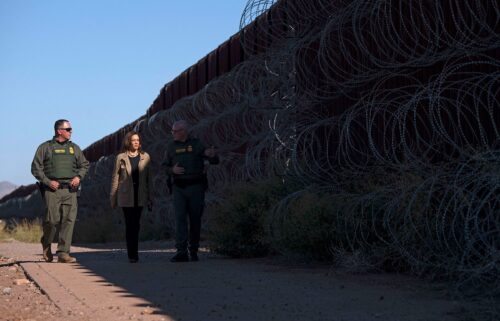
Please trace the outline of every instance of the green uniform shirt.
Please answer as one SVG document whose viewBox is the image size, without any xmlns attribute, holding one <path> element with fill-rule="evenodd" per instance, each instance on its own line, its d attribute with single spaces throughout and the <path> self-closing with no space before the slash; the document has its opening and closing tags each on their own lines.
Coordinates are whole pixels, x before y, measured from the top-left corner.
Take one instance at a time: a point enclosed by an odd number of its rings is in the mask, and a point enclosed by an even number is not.
<svg viewBox="0 0 500 321">
<path fill-rule="evenodd" d="M 31 171 L 34 177 L 40 182 L 48 186 L 51 180 L 58 180 L 57 173 L 64 173 L 64 176 L 72 176 L 63 178 L 70 179 L 78 175 L 82 180 L 87 172 L 89 167 L 89 163 L 86 159 L 78 145 L 75 144 L 70 141 L 66 141 L 62 143 L 58 142 L 54 139 L 43 143 L 37 148 L 31 167 Z M 55 161 L 52 159 L 55 155 L 62 158 Z M 51 167 L 64 166 L 65 168 L 61 169 Z"/>
<path fill-rule="evenodd" d="M 167 169 L 167 173 L 175 178 L 182 179 L 189 179 L 201 177 L 204 171 L 204 160 L 207 159 L 212 164 L 217 164 L 219 161 L 218 157 L 209 158 L 204 155 L 205 147 L 199 139 L 189 137 L 185 142 L 175 141 L 170 142 L 167 147 L 167 156 L 165 162 Z M 184 174 L 180 175 L 173 174 L 172 167 L 177 164 L 185 170 Z"/>
</svg>

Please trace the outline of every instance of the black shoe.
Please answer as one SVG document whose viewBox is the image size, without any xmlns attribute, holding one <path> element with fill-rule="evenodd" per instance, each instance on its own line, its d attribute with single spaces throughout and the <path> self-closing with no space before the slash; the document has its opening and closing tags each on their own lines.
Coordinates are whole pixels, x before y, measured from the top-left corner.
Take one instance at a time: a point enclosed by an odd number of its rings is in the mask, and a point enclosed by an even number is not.
<svg viewBox="0 0 500 321">
<path fill-rule="evenodd" d="M 170 261 L 171 262 L 188 262 L 189 260 L 188 254 L 180 252 L 182 253 L 178 253 L 171 258 Z"/>
<path fill-rule="evenodd" d="M 191 254 L 190 252 L 190 261 L 199 261 L 198 254 L 196 252 L 192 252 Z"/>
</svg>

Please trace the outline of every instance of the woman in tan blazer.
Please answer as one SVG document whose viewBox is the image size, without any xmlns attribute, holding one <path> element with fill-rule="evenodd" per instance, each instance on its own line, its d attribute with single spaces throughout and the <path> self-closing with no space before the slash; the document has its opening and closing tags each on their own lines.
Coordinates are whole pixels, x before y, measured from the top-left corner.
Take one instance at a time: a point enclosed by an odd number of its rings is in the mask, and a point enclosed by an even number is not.
<svg viewBox="0 0 500 321">
<path fill-rule="evenodd" d="M 127 251 L 130 263 L 135 263 L 139 260 L 138 253 L 138 240 L 140 225 L 140 219 L 143 207 L 147 206 L 151 210 L 152 202 L 151 195 L 152 187 L 152 183 L 150 167 L 150 156 L 145 152 L 141 150 L 140 137 L 137 132 L 133 131 L 126 134 L 123 143 L 122 152 L 116 156 L 116 160 L 112 176 L 110 196 L 111 207 L 116 209 L 116 206 L 122 207 L 125 219 Z"/>
</svg>

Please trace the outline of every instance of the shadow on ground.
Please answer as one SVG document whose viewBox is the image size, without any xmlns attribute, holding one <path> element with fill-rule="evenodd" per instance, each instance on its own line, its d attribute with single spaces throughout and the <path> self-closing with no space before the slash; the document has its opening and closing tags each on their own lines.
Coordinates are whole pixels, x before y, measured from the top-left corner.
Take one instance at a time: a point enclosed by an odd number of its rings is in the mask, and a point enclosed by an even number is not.
<svg viewBox="0 0 500 321">
<path fill-rule="evenodd" d="M 173 247 L 152 244 L 140 250 L 140 263 L 129 264 L 124 246 L 102 246 L 90 245 L 91 250 L 72 254 L 78 259 L 77 269 L 82 269 L 84 273 L 99 277 L 94 279 L 101 285 L 116 287 L 114 292 L 121 297 L 136 297 L 143 300 L 137 306 L 143 308 L 151 307 L 154 313 L 168 316 L 176 320 L 309 320 L 314 321 L 343 320 L 457 320 L 452 317 L 453 304 L 440 294 L 416 285 L 415 280 L 399 276 L 379 275 L 348 277 L 332 274 L 330 268 L 294 268 L 278 264 L 270 264 L 268 260 L 240 260 L 224 258 L 201 250 L 199 262 L 170 263 L 169 259 L 174 253 Z M 109 309 L 117 308 L 110 305 Z"/>
</svg>

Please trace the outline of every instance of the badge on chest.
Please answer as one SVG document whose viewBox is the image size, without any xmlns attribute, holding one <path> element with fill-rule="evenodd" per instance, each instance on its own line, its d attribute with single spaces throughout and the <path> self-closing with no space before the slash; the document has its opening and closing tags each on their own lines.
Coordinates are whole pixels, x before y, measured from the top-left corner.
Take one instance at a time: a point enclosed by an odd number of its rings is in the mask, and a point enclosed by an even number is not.
<svg viewBox="0 0 500 321">
<path fill-rule="evenodd" d="M 193 152 L 193 148 L 192 145 L 188 145 L 187 147 L 177 148 L 176 149 L 176 154 L 190 153 Z"/>
</svg>

